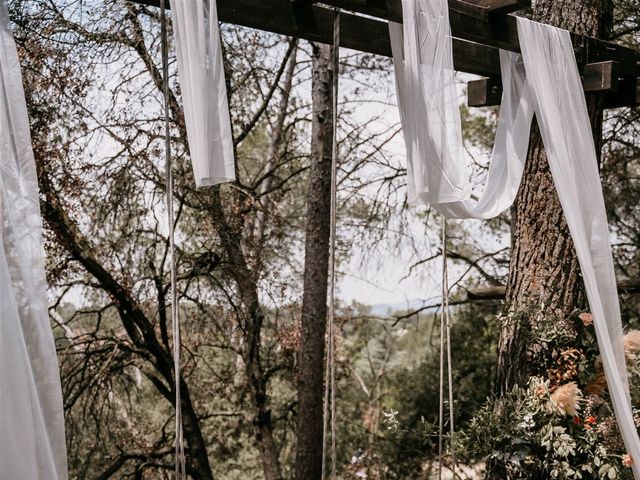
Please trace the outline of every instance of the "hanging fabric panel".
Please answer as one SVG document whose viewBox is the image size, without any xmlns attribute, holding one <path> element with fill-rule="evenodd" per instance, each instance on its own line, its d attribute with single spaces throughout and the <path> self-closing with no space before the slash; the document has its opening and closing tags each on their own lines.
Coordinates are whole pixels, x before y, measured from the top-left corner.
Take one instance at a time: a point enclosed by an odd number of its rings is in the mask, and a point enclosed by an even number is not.
<svg viewBox="0 0 640 480">
<path fill-rule="evenodd" d="M 634 460 L 633 471 L 636 479 L 640 479 L 640 445 L 630 401 L 620 311 L 608 225 L 594 141 L 581 81 L 569 32 L 522 18 L 518 18 L 518 33 L 529 86 L 532 91 L 536 114 L 554 182 L 576 250 L 594 323 L 600 352 L 613 405 L 624 442 L 628 452 Z"/>
<path fill-rule="evenodd" d="M 534 115 L 529 90 L 525 88 L 525 73 L 519 54 L 501 51 L 500 56 L 504 93 L 490 166 L 480 198 L 476 201 L 471 199 L 471 185 L 466 167 L 467 157 L 462 139 L 458 94 L 456 89 L 448 5 L 445 0 L 403 0 L 403 24 L 393 23 L 389 24 L 401 118 L 407 151 L 408 193 L 410 202 L 418 200 L 430 204 L 436 210 L 449 218 L 492 218 L 509 208 L 515 199 L 521 179 L 528 149 L 529 129 Z"/>
<path fill-rule="evenodd" d="M 408 157 L 408 189 L 410 200 L 426 202 L 448 218 L 490 218 L 509 208 L 517 194 L 527 153 L 532 117 L 536 114 L 547 153 L 553 178 L 577 252 L 594 321 L 600 351 L 616 416 L 627 450 L 634 460 L 634 477 L 640 480 L 640 443 L 633 418 L 628 390 L 628 376 L 624 357 L 623 336 L 609 233 L 594 143 L 581 82 L 569 33 L 564 30 L 518 18 L 518 28 L 523 56 L 501 51 L 501 63 L 504 92 L 491 162 L 483 190 L 477 203 L 470 199 L 470 182 L 464 173 L 466 162 L 460 129 L 459 112 L 453 72 L 453 60 L 447 0 L 403 0 L 403 25 L 389 23 L 400 111 Z"/>
<path fill-rule="evenodd" d="M 0 479 L 41 480 L 68 480 L 61 386 L 55 346 L 49 321 L 41 230 L 42 226 L 37 180 L 21 74 L 16 48 L 10 27 L 8 11 L 4 0 L 0 4 L 0 304 L 0 445 Z"/>
<path fill-rule="evenodd" d="M 235 180 L 234 152 L 218 22 L 216 0 L 173 0 L 171 3 L 180 83 L 184 107 L 184 113 L 191 159 L 197 187 L 208 186 Z"/>
</svg>

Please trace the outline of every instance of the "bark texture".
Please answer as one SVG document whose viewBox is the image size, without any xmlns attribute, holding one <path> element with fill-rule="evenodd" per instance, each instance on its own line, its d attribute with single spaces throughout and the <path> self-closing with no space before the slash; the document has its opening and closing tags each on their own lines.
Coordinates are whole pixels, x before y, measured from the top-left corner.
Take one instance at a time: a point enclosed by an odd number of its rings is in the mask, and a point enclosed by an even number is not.
<svg viewBox="0 0 640 480">
<path fill-rule="evenodd" d="M 323 400 L 324 344 L 327 308 L 327 281 L 329 254 L 330 222 L 332 133 L 333 133 L 332 92 L 333 71 L 331 65 L 331 47 L 315 44 L 313 50 L 312 95 L 313 106 L 311 152 L 311 165 L 307 201 L 304 283 L 301 328 L 301 338 L 298 380 L 298 410 L 296 476 L 297 480 L 320 480 L 322 468 Z"/>
<path fill-rule="evenodd" d="M 585 296 L 578 262 L 567 224 L 555 189 L 538 126 L 534 122 L 523 180 L 513 209 L 512 234 L 512 252 L 506 298 L 506 305 L 511 313 L 525 312 L 532 305 L 546 304 L 546 311 L 560 321 L 567 320 L 572 312 L 584 306 Z M 612 29 L 612 0 L 539 0 L 533 4 L 533 19 L 586 35 L 607 39 Z M 499 361 L 496 388 L 498 395 L 504 395 L 516 385 L 524 383 L 535 366 L 526 361 L 530 347 L 523 330 L 528 328 L 526 319 L 524 322 L 508 323 L 501 333 L 499 348 Z M 602 98 L 591 94 L 587 101 L 596 147 L 599 155 L 602 133 Z M 508 477 L 507 473 L 494 466 L 489 466 L 487 478 L 503 479 Z"/>
</svg>

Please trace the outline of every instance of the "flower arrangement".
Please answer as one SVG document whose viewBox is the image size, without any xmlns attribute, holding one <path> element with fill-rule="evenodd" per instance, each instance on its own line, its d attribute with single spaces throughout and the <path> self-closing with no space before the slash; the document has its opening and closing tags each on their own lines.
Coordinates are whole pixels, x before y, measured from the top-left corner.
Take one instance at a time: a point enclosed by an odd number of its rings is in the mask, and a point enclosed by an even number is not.
<svg viewBox="0 0 640 480">
<path fill-rule="evenodd" d="M 543 366 L 532 372 L 527 384 L 513 388 L 506 396 L 488 401 L 475 417 L 461 439 L 463 451 L 472 456 L 485 458 L 490 465 L 499 465 L 510 479 L 633 479 L 631 468 L 635 460 L 628 455 L 622 443 L 609 400 L 592 324 L 591 315 L 585 312 L 575 315 L 573 329 L 571 322 L 557 322 L 538 311 L 528 330 L 530 350 L 527 354 L 533 365 Z M 625 335 L 625 353 L 630 369 L 632 397 L 640 398 L 640 375 L 637 363 L 640 352 L 640 331 L 634 329 Z M 636 426 L 640 425 L 640 412 L 636 412 Z M 517 318 L 505 318 L 505 321 L 521 321 Z"/>
</svg>

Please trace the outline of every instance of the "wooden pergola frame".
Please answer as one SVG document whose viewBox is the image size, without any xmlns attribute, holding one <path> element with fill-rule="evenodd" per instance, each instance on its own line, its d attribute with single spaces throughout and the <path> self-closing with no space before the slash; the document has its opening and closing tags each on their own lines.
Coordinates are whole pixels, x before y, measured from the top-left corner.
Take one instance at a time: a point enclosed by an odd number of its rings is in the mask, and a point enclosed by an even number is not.
<svg viewBox="0 0 640 480">
<path fill-rule="evenodd" d="M 387 21 L 402 22 L 401 0 L 324 0 L 320 2 L 313 0 L 217 0 L 219 21 L 324 43 L 333 42 L 333 7 L 341 8 L 341 46 L 354 50 L 390 57 L 391 51 Z M 530 7 L 530 0 L 448 0 L 453 40 L 454 62 L 456 70 L 482 76 L 482 79 L 469 82 L 468 105 L 478 107 L 499 104 L 502 90 L 500 80 L 499 49 L 519 51 L 516 20 L 510 13 Z M 609 108 L 640 105 L 640 52 L 624 46 L 582 35 L 572 34 L 576 57 L 583 76 L 583 85 L 586 92 L 601 92 L 605 97 L 605 106 Z M 159 6 L 159 0 L 132 0 L 137 3 L 154 6 Z"/>
</svg>

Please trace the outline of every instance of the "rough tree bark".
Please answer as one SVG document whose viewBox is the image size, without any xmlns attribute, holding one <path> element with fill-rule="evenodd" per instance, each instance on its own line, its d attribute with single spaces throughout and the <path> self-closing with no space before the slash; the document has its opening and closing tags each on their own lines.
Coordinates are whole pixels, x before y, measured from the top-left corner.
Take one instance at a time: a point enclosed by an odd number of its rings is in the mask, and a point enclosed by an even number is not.
<svg viewBox="0 0 640 480">
<path fill-rule="evenodd" d="M 301 338 L 298 380 L 298 411 L 296 476 L 297 480 L 320 480 L 322 467 L 323 401 L 323 380 L 325 324 L 327 309 L 327 280 L 329 253 L 332 131 L 333 127 L 332 106 L 332 90 L 333 72 L 331 66 L 331 46 L 313 44 L 312 94 L 313 109 L 312 118 L 311 163 L 307 201 L 304 283 L 301 329 Z"/>
<path fill-rule="evenodd" d="M 547 306 L 548 312 L 560 321 L 567 319 L 571 313 L 584 306 L 584 291 L 578 262 L 571 238 L 553 182 L 538 126 L 533 124 L 528 155 L 522 183 L 513 209 L 512 234 L 512 251 L 506 301 L 507 309 L 513 313 L 526 311 L 533 304 L 543 304 Z M 539 0 L 533 4 L 533 19 L 586 35 L 608 38 L 612 27 L 612 0 Z M 516 385 L 524 383 L 535 366 L 527 363 L 528 344 L 523 331 L 528 326 L 520 322 L 504 325 L 499 345 L 499 361 L 496 388 L 498 394 L 503 395 Z M 596 147 L 599 155 L 602 135 L 602 98 L 591 94 L 587 100 Z M 488 470 L 488 478 L 509 478 L 504 471 L 500 471 L 494 466 Z"/>
</svg>

